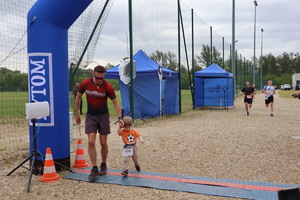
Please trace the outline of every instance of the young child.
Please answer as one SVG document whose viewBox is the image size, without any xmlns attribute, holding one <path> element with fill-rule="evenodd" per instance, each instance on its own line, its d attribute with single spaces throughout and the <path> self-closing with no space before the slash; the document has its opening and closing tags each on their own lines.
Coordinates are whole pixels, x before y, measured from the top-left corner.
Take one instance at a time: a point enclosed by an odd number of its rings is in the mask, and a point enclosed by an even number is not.
<svg viewBox="0 0 300 200">
<path fill-rule="evenodd" d="M 124 127 L 119 126 L 118 131 L 119 136 L 122 136 L 123 141 L 125 145 L 124 146 L 123 154 L 124 158 L 124 170 L 121 174 L 124 176 L 128 176 L 128 172 L 130 157 L 132 157 L 135 167 L 138 172 L 140 171 L 140 167 L 138 161 L 137 148 L 136 144 L 136 140 L 138 139 L 142 142 L 140 143 L 144 143 L 143 139 L 140 134 L 139 132 L 132 128 L 133 124 L 133 121 L 131 117 L 127 117 L 127 116 L 123 118 L 124 125 L 122 126 Z"/>
</svg>

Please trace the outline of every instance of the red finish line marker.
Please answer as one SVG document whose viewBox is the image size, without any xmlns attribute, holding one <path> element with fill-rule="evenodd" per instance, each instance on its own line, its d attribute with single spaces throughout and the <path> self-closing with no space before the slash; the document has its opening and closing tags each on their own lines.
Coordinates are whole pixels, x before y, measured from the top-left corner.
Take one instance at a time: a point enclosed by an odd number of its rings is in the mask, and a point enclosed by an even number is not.
<svg viewBox="0 0 300 200">
<path fill-rule="evenodd" d="M 205 185 L 226 187 L 242 189 L 255 190 L 268 191 L 277 192 L 284 188 L 265 186 L 249 185 L 230 183 L 218 182 L 206 181 L 189 179 L 177 178 L 169 177 L 155 176 L 149 175 L 137 174 L 129 173 L 127 176 L 129 177 L 150 179 L 167 181 L 176 182 Z M 107 175 L 118 176 L 122 176 L 121 173 L 115 172 L 108 172 Z M 76 170 L 75 171 L 75 172 L 84 173 L 90 173 L 90 170 L 80 169 Z"/>
</svg>

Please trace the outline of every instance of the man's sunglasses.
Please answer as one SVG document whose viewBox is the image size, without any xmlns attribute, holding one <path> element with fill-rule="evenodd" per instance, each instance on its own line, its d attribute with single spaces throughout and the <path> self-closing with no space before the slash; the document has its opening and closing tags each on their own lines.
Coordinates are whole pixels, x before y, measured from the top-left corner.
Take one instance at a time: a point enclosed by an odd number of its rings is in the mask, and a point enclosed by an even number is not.
<svg viewBox="0 0 300 200">
<path fill-rule="evenodd" d="M 103 80 L 105 78 L 101 77 L 98 77 L 94 76 L 96 80 Z"/>
</svg>

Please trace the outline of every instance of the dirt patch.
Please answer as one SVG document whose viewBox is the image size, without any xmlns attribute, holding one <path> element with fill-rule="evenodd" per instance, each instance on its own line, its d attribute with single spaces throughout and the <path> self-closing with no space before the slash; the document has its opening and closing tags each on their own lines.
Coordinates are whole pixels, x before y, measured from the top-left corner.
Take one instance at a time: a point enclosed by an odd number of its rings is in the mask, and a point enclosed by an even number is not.
<svg viewBox="0 0 300 200">
<path fill-rule="evenodd" d="M 138 144 L 141 167 L 143 171 L 170 173 L 210 177 L 235 179 L 253 181 L 260 181 L 293 184 L 299 184 L 300 152 L 299 153 L 300 140 L 290 138 L 299 135 L 300 101 L 296 99 L 285 99 L 275 96 L 275 116 L 271 118 L 265 107 L 263 94 L 258 94 L 249 115 L 246 117 L 242 98 L 237 98 L 235 108 L 227 111 L 222 109 L 214 109 L 198 110 L 176 116 L 147 120 L 147 123 L 141 123 L 135 128 L 143 134 L 145 144 Z M 153 189 L 103 184 L 96 184 L 62 179 L 51 184 L 37 182 L 38 177 L 33 176 L 32 190 L 28 195 L 25 191 L 29 172 L 22 168 L 9 177 L 5 176 L 12 168 L 22 160 L 23 151 L 1 154 L 0 169 L 1 182 L 0 191 L 3 199 L 117 199 L 231 199 L 229 198 L 217 197 L 181 192 L 165 191 Z M 117 126 L 111 123 L 112 133 L 109 137 L 109 151 L 108 168 L 122 169 L 122 160 L 121 153 L 123 145 L 121 139 L 116 133 Z M 72 140 L 72 160 L 75 156 L 76 140 Z M 88 162 L 86 138 L 82 132 L 86 158 Z M 74 138 L 79 138 L 78 129 L 74 127 Z M 61 172 L 62 175 L 69 172 Z M 130 168 L 134 169 L 132 163 Z"/>
</svg>

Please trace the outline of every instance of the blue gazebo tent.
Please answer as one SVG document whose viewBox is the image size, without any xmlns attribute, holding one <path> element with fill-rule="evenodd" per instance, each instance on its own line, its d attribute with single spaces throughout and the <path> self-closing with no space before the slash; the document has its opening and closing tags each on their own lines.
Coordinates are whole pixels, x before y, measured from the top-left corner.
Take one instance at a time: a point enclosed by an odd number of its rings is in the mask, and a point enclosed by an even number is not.
<svg viewBox="0 0 300 200">
<path fill-rule="evenodd" d="M 223 107 L 234 106 L 234 75 L 226 71 L 217 65 L 218 64 L 213 63 L 213 64 L 206 68 L 200 71 L 194 72 L 194 107 L 204 107 L 208 106 L 215 107 Z"/>
<path fill-rule="evenodd" d="M 133 82 L 134 90 L 134 113 L 138 116 L 142 118 L 147 118 L 156 117 L 160 116 L 162 110 L 163 115 L 176 114 L 179 112 L 178 105 L 179 94 L 178 89 L 178 73 L 168 69 L 162 66 L 162 76 L 163 78 L 160 82 L 158 71 L 160 65 L 147 56 L 141 49 L 133 56 L 133 60 L 136 62 L 136 77 Z M 120 80 L 119 69 L 118 70 L 119 65 L 118 65 L 108 70 L 105 77 L 107 79 L 118 79 L 122 101 L 122 105 L 124 109 L 124 114 L 129 116 L 130 108 L 130 99 L 129 84 L 125 84 Z"/>
</svg>

